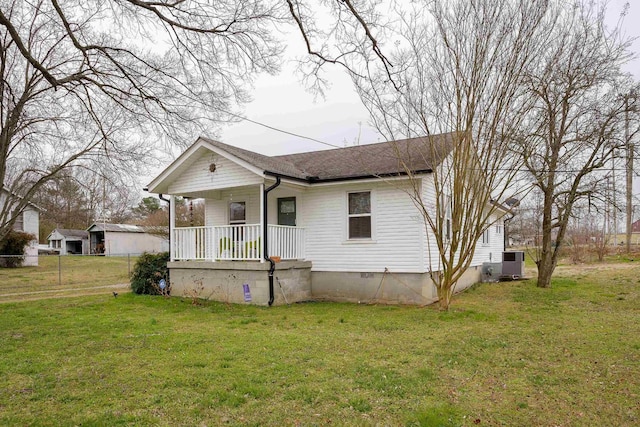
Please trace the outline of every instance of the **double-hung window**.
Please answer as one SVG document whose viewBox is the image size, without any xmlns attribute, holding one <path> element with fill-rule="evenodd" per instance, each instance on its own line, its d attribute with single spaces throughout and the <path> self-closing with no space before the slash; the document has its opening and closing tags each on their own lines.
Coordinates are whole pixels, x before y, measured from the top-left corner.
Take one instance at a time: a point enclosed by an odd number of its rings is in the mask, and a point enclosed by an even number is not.
<svg viewBox="0 0 640 427">
<path fill-rule="evenodd" d="M 488 228 L 484 230 L 482 236 L 482 245 L 489 245 L 490 241 L 490 228 Z"/>
<path fill-rule="evenodd" d="M 13 230 L 16 231 L 24 231 L 24 213 L 15 211 L 14 214 L 16 217 L 16 219 L 13 226 Z"/>
<path fill-rule="evenodd" d="M 364 191 L 362 192 L 354 192 L 348 193 L 348 239 L 370 239 L 372 235 L 371 193 L 370 191 Z"/>
<path fill-rule="evenodd" d="M 450 195 L 446 195 L 442 194 L 440 198 L 440 209 L 442 213 L 442 229 L 446 241 L 450 241 L 452 232 L 451 228 L 452 218 L 452 200 Z"/>
</svg>

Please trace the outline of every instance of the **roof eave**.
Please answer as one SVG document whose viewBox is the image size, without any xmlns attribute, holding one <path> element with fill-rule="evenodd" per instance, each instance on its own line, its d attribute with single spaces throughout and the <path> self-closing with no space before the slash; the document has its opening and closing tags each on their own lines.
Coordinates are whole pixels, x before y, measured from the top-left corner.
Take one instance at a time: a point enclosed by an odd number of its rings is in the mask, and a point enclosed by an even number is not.
<svg viewBox="0 0 640 427">
<path fill-rule="evenodd" d="M 283 178 L 305 183 L 309 184 L 324 183 L 330 183 L 346 181 L 364 180 L 369 179 L 381 178 L 404 177 L 413 176 L 423 174 L 432 173 L 433 169 L 425 169 L 421 170 L 416 170 L 409 173 L 404 171 L 378 174 L 359 175 L 327 178 L 312 177 L 310 176 L 305 178 L 293 177 L 270 171 L 264 171 L 264 174 L 270 176 Z"/>
</svg>

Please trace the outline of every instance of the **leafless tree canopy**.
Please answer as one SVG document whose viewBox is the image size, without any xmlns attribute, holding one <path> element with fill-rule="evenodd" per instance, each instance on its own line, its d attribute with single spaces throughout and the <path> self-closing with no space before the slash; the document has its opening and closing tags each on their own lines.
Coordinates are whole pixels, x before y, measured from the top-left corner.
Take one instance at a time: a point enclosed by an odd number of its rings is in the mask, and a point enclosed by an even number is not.
<svg viewBox="0 0 640 427">
<path fill-rule="evenodd" d="M 535 60 L 536 44 L 535 34 L 546 13 L 544 2 L 521 2 L 509 0 L 461 1 L 444 2 L 417 1 L 409 3 L 397 2 L 393 10 L 397 15 L 394 50 L 389 62 L 398 65 L 389 79 L 386 68 L 373 65 L 368 68 L 366 76 L 352 75 L 362 99 L 380 132 L 390 140 L 407 137 L 448 133 L 453 134 L 453 145 L 450 158 L 434 171 L 429 179 L 424 179 L 407 169 L 413 185 L 409 194 L 422 214 L 428 233 L 433 239 L 431 246 L 437 247 L 438 257 L 429 254 L 433 280 L 438 289 L 441 307 L 447 308 L 456 284 L 472 261 L 477 243 L 485 230 L 503 211 L 493 200 L 502 200 L 511 195 L 519 166 L 519 158 L 510 151 L 510 140 L 516 133 L 531 102 L 521 83 L 525 72 Z M 437 138 L 427 138 L 423 150 L 425 157 L 431 157 Z M 426 187 L 432 187 L 436 197 L 425 199 Z"/>
<path fill-rule="evenodd" d="M 215 127 L 217 121 L 228 119 L 228 113 L 236 103 L 248 100 L 248 85 L 255 72 L 276 72 L 282 47 L 274 35 L 274 27 L 284 18 L 283 9 L 275 2 L 222 0 L 214 3 L 203 1 L 156 2 L 136 0 L 77 1 L 39 0 L 34 1 L 4 0 L 0 3 L 0 160 L 0 176 L 5 187 L 23 197 L 6 203 L 0 214 L 0 237 L 11 226 L 14 216 L 34 194 L 40 185 L 68 166 L 82 164 L 88 168 L 136 172 L 140 163 L 149 158 L 160 141 L 189 142 L 197 129 Z"/>
<path fill-rule="evenodd" d="M 625 120 L 634 104 L 629 102 L 628 93 L 637 91 L 621 71 L 621 66 L 629 57 L 628 42 L 623 39 L 617 28 L 607 29 L 604 22 L 605 6 L 590 2 L 579 3 L 568 8 L 561 3 L 551 5 L 549 17 L 541 28 L 541 42 L 535 66 L 527 71 L 523 83 L 535 104 L 523 123 L 521 134 L 515 138 L 516 147 L 533 182 L 542 195 L 542 241 L 536 256 L 539 286 L 548 287 L 575 207 L 582 199 L 591 198 L 595 202 L 606 197 L 606 171 L 628 142 L 624 135 Z"/>
<path fill-rule="evenodd" d="M 595 175 L 623 144 L 620 119 L 627 108 L 620 93 L 630 89 L 621 82 L 620 66 L 628 57 L 628 42 L 622 39 L 617 29 L 607 29 L 604 24 L 604 5 L 590 1 L 567 2 L 558 0 L 461 0 L 441 2 L 426 1 L 395 2 L 393 12 L 399 18 L 392 23 L 394 47 L 388 61 L 396 66 L 389 77 L 386 68 L 366 60 L 366 75 L 352 74 L 360 95 L 379 131 L 390 140 L 419 135 L 432 135 L 451 132 L 456 136 L 450 159 L 432 173 L 435 202 L 423 200 L 425 180 L 415 179 L 411 194 L 437 244 L 440 259 L 430 264 L 437 273 L 432 275 L 445 307 L 457 282 L 472 260 L 477 242 L 498 212 L 494 200 L 502 201 L 515 194 L 527 194 L 534 185 L 547 195 L 543 200 L 550 219 L 544 233 L 551 237 L 551 228 L 564 227 L 576 198 L 592 193 L 599 177 Z M 434 148 L 426 144 L 424 149 L 427 153 Z"/>
<path fill-rule="evenodd" d="M 377 41 L 380 2 L 376 1 L 328 0 L 313 3 L 300 0 L 187 0 L 165 1 L 129 0 L 0 0 L 0 177 L 4 186 L 21 197 L 11 197 L 0 210 L 0 238 L 10 229 L 17 212 L 21 211 L 41 185 L 69 166 L 78 165 L 96 170 L 104 168 L 137 175 L 160 143 L 187 144 L 198 132 L 215 133 L 218 123 L 235 119 L 234 108 L 250 99 L 251 81 L 257 72 L 277 72 L 285 44 L 282 40 L 289 30 L 304 39 L 308 57 L 302 59 L 310 88 L 321 91 L 324 84 L 320 68 L 327 63 L 355 66 L 349 59 L 355 53 L 363 54 L 367 49 L 388 67 Z"/>
</svg>

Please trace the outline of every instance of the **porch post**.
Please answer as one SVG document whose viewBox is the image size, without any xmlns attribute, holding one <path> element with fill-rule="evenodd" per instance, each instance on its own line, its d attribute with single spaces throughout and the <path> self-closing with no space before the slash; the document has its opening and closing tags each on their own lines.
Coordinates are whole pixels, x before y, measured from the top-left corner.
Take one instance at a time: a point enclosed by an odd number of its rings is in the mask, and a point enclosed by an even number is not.
<svg viewBox="0 0 640 427">
<path fill-rule="evenodd" d="M 175 235 L 175 221 L 176 217 L 175 206 L 175 198 L 172 194 L 169 197 L 169 227 L 170 239 L 169 237 L 170 247 L 169 249 L 170 253 L 170 260 L 175 262 L 175 246 L 176 242 Z"/>
<path fill-rule="evenodd" d="M 266 208 L 264 205 L 264 192 L 265 186 L 264 181 L 260 185 L 260 204 L 259 202 L 260 208 L 260 233 L 259 235 L 261 239 L 264 239 L 264 231 L 267 226 L 264 222 L 265 215 L 264 214 Z M 260 244 L 259 243 L 260 262 L 263 263 L 265 262 L 264 258 L 263 249 L 264 242 Z"/>
</svg>

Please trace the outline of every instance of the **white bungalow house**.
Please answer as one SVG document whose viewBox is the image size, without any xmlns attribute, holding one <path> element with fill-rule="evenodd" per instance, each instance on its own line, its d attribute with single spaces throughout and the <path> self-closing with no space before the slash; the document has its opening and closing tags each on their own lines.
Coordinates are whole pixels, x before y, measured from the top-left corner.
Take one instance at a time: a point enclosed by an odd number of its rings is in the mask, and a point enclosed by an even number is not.
<svg viewBox="0 0 640 427">
<path fill-rule="evenodd" d="M 436 291 L 428 273 L 438 260 L 434 239 L 430 239 L 419 211 L 406 193 L 409 182 L 398 157 L 399 153 L 419 181 L 424 201 L 435 198 L 432 170 L 450 151 L 450 135 L 440 135 L 441 149 L 434 159 L 419 154 L 420 138 L 328 150 L 270 157 L 201 137 L 148 185 L 147 191 L 163 195 L 205 199 L 205 227 L 175 227 L 175 211 L 172 202 L 170 208 L 171 240 L 169 269 L 173 296 L 198 291 L 202 297 L 224 301 L 268 304 L 307 300 L 320 300 L 426 304 L 436 301 Z M 503 250 L 502 220 L 497 220 L 487 231 L 478 245 L 472 265 L 458 285 L 461 289 L 479 281 L 483 261 L 499 261 Z"/>
<path fill-rule="evenodd" d="M 32 203 L 28 203 L 26 207 L 22 211 L 18 213 L 12 229 L 31 234 L 35 237 L 29 244 L 25 250 L 25 257 L 22 266 L 38 266 L 38 247 L 39 225 L 39 213 L 40 209 Z M 15 199 L 20 197 L 11 192 L 6 188 L 0 189 L 0 206 L 4 206 L 7 198 L 10 196 Z M 16 214 L 11 209 L 7 209 L 7 214 L 12 215 Z M 5 221 L 7 218 L 3 218 Z"/>
<path fill-rule="evenodd" d="M 61 255 L 72 254 L 80 254 L 84 255 L 89 254 L 89 233 L 85 230 L 56 228 L 51 232 L 47 238 L 49 245 L 49 249 L 55 251 Z"/>
<path fill-rule="evenodd" d="M 111 256 L 117 256 L 138 255 L 144 252 L 166 252 L 169 248 L 169 243 L 167 239 L 161 235 L 150 233 L 143 227 L 137 225 L 123 224 L 116 224 L 97 222 L 90 226 L 87 230 L 89 237 L 89 250 L 91 254 Z"/>
</svg>

